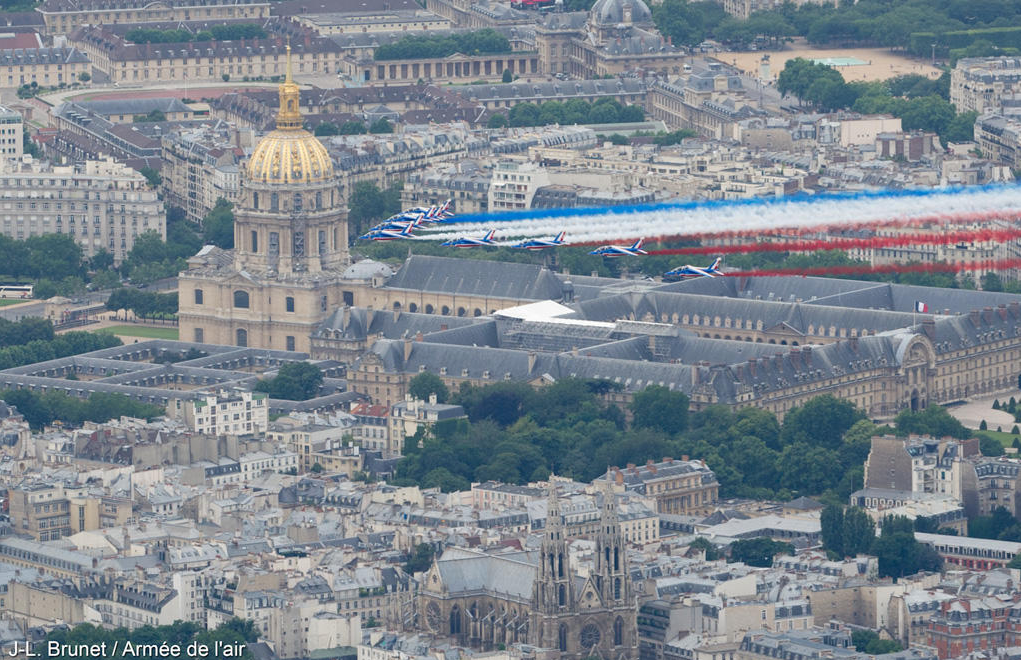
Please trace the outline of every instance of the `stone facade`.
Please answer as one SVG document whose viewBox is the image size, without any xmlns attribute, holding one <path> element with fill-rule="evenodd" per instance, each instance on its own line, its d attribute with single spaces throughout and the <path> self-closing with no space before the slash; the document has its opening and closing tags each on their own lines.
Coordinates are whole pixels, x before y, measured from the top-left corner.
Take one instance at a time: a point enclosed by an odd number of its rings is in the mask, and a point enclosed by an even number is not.
<svg viewBox="0 0 1021 660">
<path fill-rule="evenodd" d="M 144 3 L 121 0 L 110 2 L 99 0 L 87 0 L 83 2 L 72 0 L 47 0 L 35 9 L 42 14 L 47 34 L 67 34 L 82 25 L 165 22 L 200 20 L 212 21 L 235 19 L 268 19 L 270 12 L 270 3 L 259 0 L 239 0 L 235 2 L 207 2 L 203 0 L 189 0 L 169 2 L 163 1 Z"/>
</svg>

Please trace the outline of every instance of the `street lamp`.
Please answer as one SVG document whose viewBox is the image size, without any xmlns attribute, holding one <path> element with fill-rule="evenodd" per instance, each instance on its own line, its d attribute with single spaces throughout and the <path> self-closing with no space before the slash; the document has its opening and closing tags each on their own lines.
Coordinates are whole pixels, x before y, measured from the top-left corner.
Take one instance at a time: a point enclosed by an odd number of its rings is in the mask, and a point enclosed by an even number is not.
<svg viewBox="0 0 1021 660">
<path fill-rule="evenodd" d="M 935 53 L 936 45 L 937 45 L 934 41 L 931 45 L 932 51 L 932 65 L 935 66 Z"/>
</svg>

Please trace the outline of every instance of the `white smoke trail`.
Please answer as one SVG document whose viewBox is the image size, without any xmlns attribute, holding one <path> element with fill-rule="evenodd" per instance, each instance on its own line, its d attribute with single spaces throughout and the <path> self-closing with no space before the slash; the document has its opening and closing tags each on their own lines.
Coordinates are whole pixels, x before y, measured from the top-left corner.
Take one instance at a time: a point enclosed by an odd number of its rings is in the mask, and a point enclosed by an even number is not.
<svg viewBox="0 0 1021 660">
<path fill-rule="evenodd" d="M 567 231 L 567 244 L 634 239 L 641 237 L 676 236 L 746 231 L 772 231 L 789 228 L 802 228 L 899 220 L 907 221 L 928 216 L 943 216 L 995 212 L 1007 214 L 1021 212 L 1021 186 L 997 186 L 959 189 L 938 189 L 872 194 L 841 198 L 830 197 L 775 199 L 690 205 L 673 208 L 609 208 L 536 211 L 506 215 L 478 216 L 421 230 L 418 238 L 437 240 L 484 234 L 484 229 L 495 229 L 502 244 L 511 244 L 512 239 L 551 237 L 560 231 Z"/>
</svg>

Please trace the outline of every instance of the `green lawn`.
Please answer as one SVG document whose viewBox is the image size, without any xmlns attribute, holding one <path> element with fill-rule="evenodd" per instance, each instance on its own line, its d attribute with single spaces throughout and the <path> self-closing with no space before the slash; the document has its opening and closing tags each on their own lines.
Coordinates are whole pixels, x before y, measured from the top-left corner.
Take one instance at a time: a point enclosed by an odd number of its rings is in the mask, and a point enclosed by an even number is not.
<svg viewBox="0 0 1021 660">
<path fill-rule="evenodd" d="M 993 430 L 989 430 L 985 431 L 975 431 L 976 436 L 987 436 L 1001 443 L 1005 447 L 1011 447 L 1015 439 L 1021 439 L 1021 435 L 1014 435 L 1008 432 L 1000 432 Z"/>
<path fill-rule="evenodd" d="M 8 306 L 26 302 L 32 302 L 32 299 L 0 299 L 0 307 Z"/>
<path fill-rule="evenodd" d="M 177 328 L 169 327 L 154 327 L 123 325 L 118 325 L 105 328 L 96 331 L 126 336 L 160 339 L 177 340 L 179 337 L 179 332 Z"/>
</svg>

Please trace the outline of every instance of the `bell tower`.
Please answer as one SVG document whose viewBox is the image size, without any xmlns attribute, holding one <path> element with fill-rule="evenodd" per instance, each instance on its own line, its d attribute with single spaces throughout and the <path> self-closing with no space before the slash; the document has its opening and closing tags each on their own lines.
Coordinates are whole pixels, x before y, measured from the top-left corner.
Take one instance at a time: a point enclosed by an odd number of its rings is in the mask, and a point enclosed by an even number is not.
<svg viewBox="0 0 1021 660">
<path fill-rule="evenodd" d="M 616 499 L 612 484 L 608 482 L 604 484 L 602 496 L 603 501 L 600 520 L 600 528 L 596 538 L 595 575 L 597 584 L 605 604 L 610 607 L 632 601 L 630 578 L 627 566 L 626 550 L 620 525 Z"/>
</svg>

